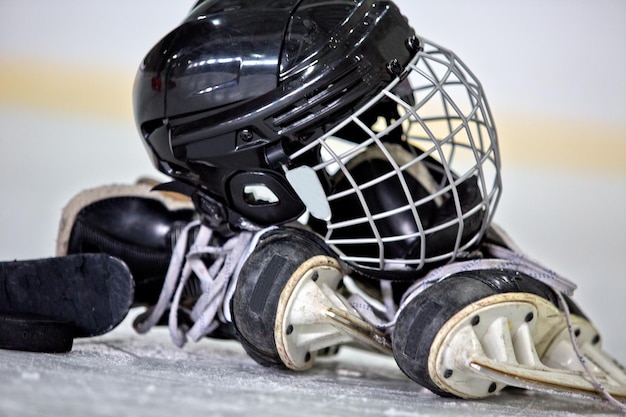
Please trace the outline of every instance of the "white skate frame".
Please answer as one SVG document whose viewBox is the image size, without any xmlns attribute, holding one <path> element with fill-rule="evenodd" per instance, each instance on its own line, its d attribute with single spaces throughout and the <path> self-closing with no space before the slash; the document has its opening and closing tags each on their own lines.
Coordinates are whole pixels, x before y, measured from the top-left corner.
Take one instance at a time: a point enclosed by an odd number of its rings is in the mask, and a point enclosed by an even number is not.
<svg viewBox="0 0 626 417">
<path fill-rule="evenodd" d="M 454 316 L 444 325 L 431 346 L 428 365 L 431 378 L 441 389 L 463 398 L 482 398 L 496 393 L 508 385 L 560 394 L 598 397 L 598 388 L 583 368 L 569 338 L 569 334 L 563 312 L 548 301 L 535 295 L 526 293 L 506 293 L 491 296 L 469 305 Z M 623 368 L 601 349 L 601 343 L 597 329 L 584 318 L 572 315 L 571 321 L 580 351 L 595 377 L 612 396 L 626 398 L 626 374 Z"/>
<path fill-rule="evenodd" d="M 348 343 L 357 342 L 363 346 L 386 354 L 391 355 L 391 343 L 385 335 L 361 318 L 360 314 L 336 291 L 344 276 L 341 266 L 335 259 L 325 256 L 316 256 L 303 263 L 292 275 L 283 289 L 279 301 L 274 331 L 276 346 L 281 360 L 289 369 L 301 371 L 312 367 L 318 352 L 324 349 Z"/>
</svg>

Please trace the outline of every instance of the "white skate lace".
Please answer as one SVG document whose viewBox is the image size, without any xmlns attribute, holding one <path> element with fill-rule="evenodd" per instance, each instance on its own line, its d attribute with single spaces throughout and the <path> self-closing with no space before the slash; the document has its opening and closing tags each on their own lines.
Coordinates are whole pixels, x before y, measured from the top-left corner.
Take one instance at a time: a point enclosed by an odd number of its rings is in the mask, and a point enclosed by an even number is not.
<svg viewBox="0 0 626 417">
<path fill-rule="evenodd" d="M 187 338 L 196 341 L 209 334 L 217 328 L 220 322 L 224 323 L 231 322 L 230 301 L 234 294 L 238 275 L 242 266 L 256 245 L 259 238 L 267 229 L 256 231 L 244 231 L 236 234 L 222 244 L 215 244 L 214 231 L 203 225 L 197 220 L 187 225 L 182 231 L 174 248 L 170 263 L 158 301 L 145 315 L 135 322 L 136 332 L 145 333 L 157 323 L 169 308 L 168 325 L 171 339 L 180 348 L 187 342 Z M 179 310 L 185 308 L 180 304 L 184 288 L 193 273 L 198 278 L 202 291 L 192 308 L 188 313 L 194 323 L 191 327 L 178 321 Z M 195 228 L 199 229 L 192 245 L 187 249 L 190 232 Z M 211 264 L 207 267 L 207 258 L 211 259 Z"/>
<path fill-rule="evenodd" d="M 387 282 L 381 281 L 382 304 L 358 290 L 349 297 L 349 302 L 370 324 L 381 330 L 390 332 L 395 324 L 396 318 L 400 310 L 423 291 L 429 287 L 448 278 L 463 272 L 480 270 L 497 269 L 521 272 L 547 285 L 556 292 L 571 296 L 577 287 L 574 283 L 526 256 L 502 230 L 493 226 L 505 243 L 508 248 L 492 244 L 484 244 L 483 249 L 488 257 L 450 263 L 429 271 L 425 276 L 419 279 L 405 291 L 397 309 L 394 305 L 392 292 L 384 286 Z"/>
<path fill-rule="evenodd" d="M 462 272 L 491 269 L 497 269 L 521 272 L 540 282 L 544 283 L 556 292 L 571 296 L 576 288 L 575 284 L 570 281 L 519 252 L 499 246 L 486 243 L 483 247 L 487 255 L 494 258 L 482 258 L 448 264 L 434 269 L 414 284 L 406 291 L 400 304 L 401 308 L 424 290 L 434 284 Z"/>
</svg>

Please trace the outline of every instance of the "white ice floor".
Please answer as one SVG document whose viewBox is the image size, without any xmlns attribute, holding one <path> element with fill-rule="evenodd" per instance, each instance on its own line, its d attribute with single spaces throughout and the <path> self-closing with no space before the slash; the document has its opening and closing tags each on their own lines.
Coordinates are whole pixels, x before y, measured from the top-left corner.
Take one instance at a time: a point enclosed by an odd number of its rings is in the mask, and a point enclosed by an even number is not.
<svg viewBox="0 0 626 417">
<path fill-rule="evenodd" d="M 0 352 L 1 393 L 0 416 L 13 416 L 252 416 L 375 416 L 379 417 L 442 416 L 598 416 L 607 414 L 608 410 L 588 401 L 566 398 L 555 398 L 548 395 L 517 390 L 507 392 L 483 401 L 469 401 L 440 398 L 420 389 L 400 372 L 390 358 L 345 347 L 336 358 L 319 360 L 313 370 L 303 373 L 267 369 L 256 364 L 233 342 L 206 340 L 181 350 L 171 343 L 164 328 L 143 336 L 134 335 L 127 323 L 104 337 L 77 341 L 72 352 L 64 355 L 33 354 L 7 351 Z"/>
<path fill-rule="evenodd" d="M 319 415 L 434 416 L 463 415 L 486 417 L 508 415 L 543 416 L 604 415 L 612 410 L 586 401 L 518 391 L 508 392 L 484 401 L 445 400 L 422 390 L 401 373 L 390 358 L 346 348 L 337 357 L 320 362 L 312 371 L 303 373 L 281 372 L 261 367 L 247 357 L 235 342 L 204 340 L 180 350 L 172 344 L 163 328 L 142 336 L 133 333 L 128 321 L 103 337 L 76 341 L 72 353 L 58 355 L 0 351 L 0 417 L 29 416 L 248 416 L 315 416 Z M 626 177 L 622 174 L 563 169 L 534 168 L 504 163 L 505 192 L 496 218 L 530 254 L 578 283 L 576 298 L 602 332 L 606 349 L 624 363 L 626 359 L 624 254 L 626 230 Z M 5 260 L 52 256 L 60 209 L 71 196 L 83 188 L 115 182 L 133 182 L 138 176 L 154 173 L 132 128 L 126 124 L 94 119 L 77 119 L 6 106 L 0 108 L 0 124 L 2 128 L 0 162 L 0 257 Z"/>
</svg>

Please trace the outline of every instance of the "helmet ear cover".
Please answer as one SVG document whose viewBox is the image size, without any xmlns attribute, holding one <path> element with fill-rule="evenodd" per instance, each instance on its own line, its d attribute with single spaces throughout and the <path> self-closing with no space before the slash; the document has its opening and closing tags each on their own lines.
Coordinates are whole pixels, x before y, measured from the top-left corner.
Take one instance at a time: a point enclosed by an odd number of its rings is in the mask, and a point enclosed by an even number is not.
<svg viewBox="0 0 626 417">
<path fill-rule="evenodd" d="M 285 222 L 285 219 L 294 220 L 305 212 L 305 207 L 292 188 L 283 177 L 270 170 L 258 171 L 244 171 L 234 174 L 227 182 L 227 188 L 230 199 L 230 206 L 239 213 L 253 222 L 261 226 L 268 226 Z"/>
</svg>

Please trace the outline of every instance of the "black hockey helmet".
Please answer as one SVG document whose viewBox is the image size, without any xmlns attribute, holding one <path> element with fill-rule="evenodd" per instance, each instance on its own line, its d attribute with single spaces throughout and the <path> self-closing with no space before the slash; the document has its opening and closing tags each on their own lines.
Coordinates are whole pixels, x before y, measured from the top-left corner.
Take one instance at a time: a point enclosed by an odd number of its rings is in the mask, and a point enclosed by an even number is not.
<svg viewBox="0 0 626 417">
<path fill-rule="evenodd" d="M 414 34 L 405 19 L 391 3 L 378 1 L 262 0 L 201 1 L 180 25 L 153 48 L 142 64 L 135 83 L 134 100 L 136 120 L 154 161 L 160 170 L 173 177 L 201 188 L 206 194 L 256 223 L 266 225 L 286 222 L 299 217 L 306 209 L 284 178 L 280 164 L 287 164 L 289 153 L 318 137 L 338 120 L 344 119 L 356 106 L 377 94 L 395 76 L 387 70 L 387 63 L 398 60 L 398 67 L 407 64 L 413 53 L 405 44 Z M 249 204 L 254 196 L 243 190 L 246 184 L 264 185 L 277 196 L 273 204 Z"/>
<path fill-rule="evenodd" d="M 427 264 L 450 260 L 479 241 L 491 217 L 500 187 L 495 131 L 479 84 L 453 53 L 418 38 L 393 2 L 374 0 L 209 0 L 197 3 L 185 20 L 150 51 L 140 66 L 134 89 L 134 107 L 136 122 L 153 161 L 158 169 L 192 189 L 197 209 L 211 225 L 226 224 L 232 229 L 283 224 L 309 214 L 309 223 L 343 259 L 373 276 L 392 277 L 422 269 Z M 424 117 L 434 104 L 436 115 Z M 451 97 L 461 92 L 459 102 Z"/>
</svg>

